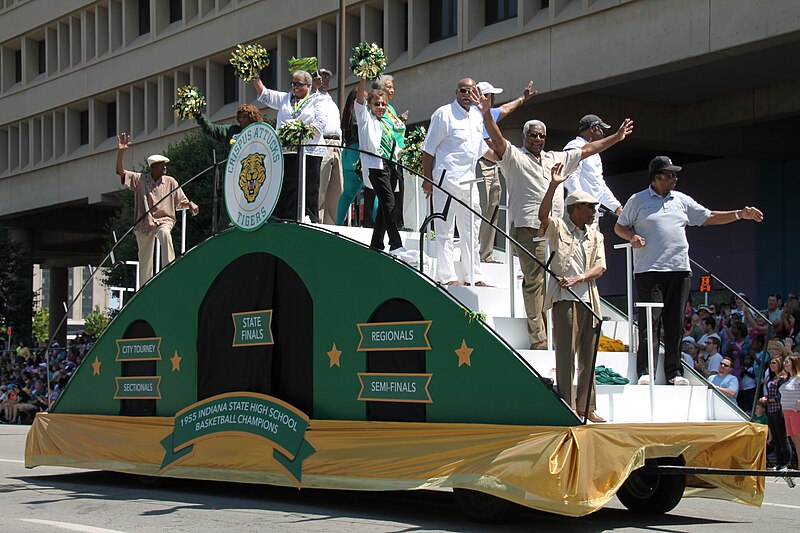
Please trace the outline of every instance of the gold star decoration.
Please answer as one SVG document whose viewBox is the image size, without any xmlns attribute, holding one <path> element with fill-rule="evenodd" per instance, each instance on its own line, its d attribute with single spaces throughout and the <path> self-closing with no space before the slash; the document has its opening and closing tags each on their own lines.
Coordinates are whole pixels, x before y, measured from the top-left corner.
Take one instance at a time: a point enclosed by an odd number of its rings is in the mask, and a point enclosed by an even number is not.
<svg viewBox="0 0 800 533">
<path fill-rule="evenodd" d="M 181 370 L 180 365 L 182 359 L 183 358 L 178 355 L 178 353 L 176 349 L 173 356 L 170 360 L 172 364 L 172 370 L 173 372 Z"/>
<path fill-rule="evenodd" d="M 335 365 L 341 367 L 339 359 L 343 351 L 337 349 L 336 345 L 334 342 L 331 350 L 326 353 L 330 359 L 330 367 L 333 367 Z"/>
<path fill-rule="evenodd" d="M 454 350 L 458 357 L 458 368 L 464 364 L 471 367 L 471 362 L 470 358 L 473 351 L 473 349 L 467 346 L 465 340 L 462 339 L 462 346 L 458 349 Z"/>
<path fill-rule="evenodd" d="M 100 374 L 101 365 L 102 363 L 98 360 L 100 359 L 96 356 L 94 361 L 91 365 L 93 369 L 93 376 L 101 375 Z"/>
</svg>

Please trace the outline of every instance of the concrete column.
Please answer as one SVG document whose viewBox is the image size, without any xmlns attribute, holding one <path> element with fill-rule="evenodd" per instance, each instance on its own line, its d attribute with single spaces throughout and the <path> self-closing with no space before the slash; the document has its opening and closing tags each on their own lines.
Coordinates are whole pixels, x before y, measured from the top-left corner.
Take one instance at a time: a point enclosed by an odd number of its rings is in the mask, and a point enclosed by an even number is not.
<svg viewBox="0 0 800 533">
<path fill-rule="evenodd" d="M 49 315 L 49 338 L 58 341 L 62 346 L 66 346 L 67 326 L 65 319 L 60 328 L 56 329 L 65 317 L 65 311 L 63 302 L 67 301 L 68 295 L 68 268 L 52 268 L 48 270 L 50 274 Z"/>
<path fill-rule="evenodd" d="M 32 258 L 33 236 L 33 231 L 26 228 L 13 228 L 9 230 L 9 235 L 12 240 L 21 244 L 24 251 L 24 261 L 25 267 L 22 271 L 22 274 L 25 278 L 25 286 L 29 288 L 31 296 L 31 301 L 20 310 L 21 316 L 16 317 L 17 321 L 17 325 L 15 329 L 15 338 L 22 339 L 29 343 L 31 339 L 32 316 L 33 300 L 33 265 Z"/>
</svg>

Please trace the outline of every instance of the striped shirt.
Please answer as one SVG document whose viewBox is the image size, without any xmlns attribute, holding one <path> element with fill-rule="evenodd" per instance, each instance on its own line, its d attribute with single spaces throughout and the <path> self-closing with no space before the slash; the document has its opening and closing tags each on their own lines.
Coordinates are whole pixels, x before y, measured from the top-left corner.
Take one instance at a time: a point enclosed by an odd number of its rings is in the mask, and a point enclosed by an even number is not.
<svg viewBox="0 0 800 533">
<path fill-rule="evenodd" d="M 781 406 L 784 411 L 797 411 L 797 402 L 800 401 L 800 375 L 795 375 L 780 386 L 779 391 L 781 398 Z"/>
</svg>

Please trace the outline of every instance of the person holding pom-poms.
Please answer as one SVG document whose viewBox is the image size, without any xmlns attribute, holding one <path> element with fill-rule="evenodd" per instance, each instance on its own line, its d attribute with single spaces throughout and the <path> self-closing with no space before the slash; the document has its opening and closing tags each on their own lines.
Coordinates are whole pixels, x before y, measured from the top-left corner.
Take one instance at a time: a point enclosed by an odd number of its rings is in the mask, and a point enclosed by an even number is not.
<svg viewBox="0 0 800 533">
<path fill-rule="evenodd" d="M 293 121 L 299 121 L 313 130 L 310 140 L 301 143 L 310 145 L 303 149 L 306 159 L 305 192 L 305 214 L 311 222 L 319 222 L 319 210 L 318 205 L 320 166 L 326 150 L 322 136 L 325 125 L 325 114 L 317 94 L 311 92 L 312 78 L 308 71 L 298 70 L 292 73 L 291 92 L 283 92 L 265 87 L 258 73 L 253 75 L 252 82 L 259 101 L 278 111 L 276 125 L 279 132 L 284 124 Z M 278 218 L 297 220 L 298 164 L 298 146 L 284 144 L 284 177 L 282 189 L 274 213 Z M 287 127 L 304 138 L 307 132 L 298 129 L 299 124 L 287 124 Z"/>
<path fill-rule="evenodd" d="M 395 204 L 394 192 L 401 177 L 396 161 L 399 151 L 394 132 L 383 119 L 388 103 L 388 97 L 384 91 L 377 89 L 367 94 L 365 88 L 368 79 L 362 78 L 356 90 L 356 100 L 354 106 L 361 152 L 360 158 L 364 183 L 375 191 L 379 203 L 370 248 L 384 251 L 384 233 L 389 235 L 390 254 L 398 256 L 406 252 L 396 225 L 395 209 L 403 207 Z"/>
</svg>

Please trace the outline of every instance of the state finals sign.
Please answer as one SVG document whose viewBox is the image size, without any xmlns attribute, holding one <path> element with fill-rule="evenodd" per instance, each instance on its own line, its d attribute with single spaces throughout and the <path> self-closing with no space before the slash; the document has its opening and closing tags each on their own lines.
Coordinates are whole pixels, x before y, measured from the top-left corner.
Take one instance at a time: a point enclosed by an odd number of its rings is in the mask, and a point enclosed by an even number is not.
<svg viewBox="0 0 800 533">
<path fill-rule="evenodd" d="M 268 124 L 259 122 L 251 124 L 245 128 L 236 137 L 227 161 L 225 173 L 225 205 L 231 221 L 236 227 L 246 231 L 254 231 L 270 217 L 278 200 L 282 185 L 283 175 L 283 156 L 279 139 L 274 129 Z"/>
</svg>

